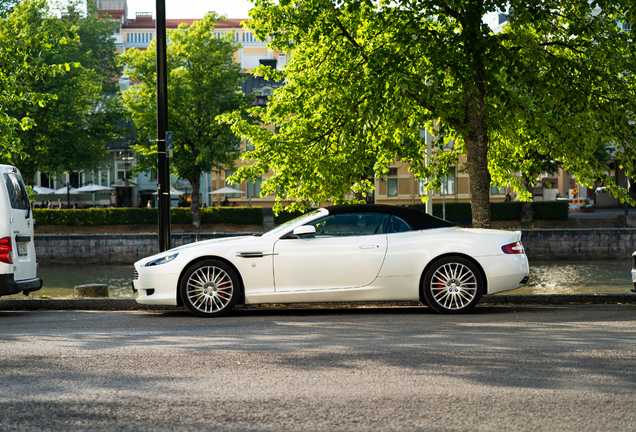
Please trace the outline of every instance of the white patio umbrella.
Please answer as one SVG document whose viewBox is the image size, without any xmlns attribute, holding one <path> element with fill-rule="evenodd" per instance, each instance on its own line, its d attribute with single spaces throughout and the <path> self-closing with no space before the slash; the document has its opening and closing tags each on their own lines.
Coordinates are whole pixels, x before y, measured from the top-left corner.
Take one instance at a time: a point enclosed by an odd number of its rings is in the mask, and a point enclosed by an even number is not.
<svg viewBox="0 0 636 432">
<path fill-rule="evenodd" d="M 39 186 L 33 186 L 33 191 L 34 191 L 38 194 L 53 194 L 55 191 L 55 189 Z"/>
<path fill-rule="evenodd" d="M 75 189 L 75 193 L 90 193 L 115 190 L 115 188 L 106 186 L 91 184 Z"/>
<path fill-rule="evenodd" d="M 229 187 L 226 187 L 222 188 L 208 193 L 210 194 L 223 194 L 238 193 L 242 194 L 245 193 L 245 192 L 241 190 L 235 189 Z"/>
<path fill-rule="evenodd" d="M 69 187 L 71 188 L 67 190 L 67 186 L 65 186 L 63 187 L 58 189 L 54 191 L 54 194 L 60 195 L 64 195 L 68 193 L 72 194 L 76 194 L 77 193 L 76 191 L 77 189 L 73 187 Z"/>
<path fill-rule="evenodd" d="M 186 193 L 183 191 L 178 190 L 172 186 L 170 186 L 170 195 L 181 195 Z M 158 195 L 158 192 L 154 192 L 153 195 Z"/>
<path fill-rule="evenodd" d="M 90 184 L 76 189 L 74 193 L 92 193 L 92 201 L 93 207 L 95 204 L 95 192 L 101 192 L 115 190 L 115 188 L 111 187 L 93 184 Z"/>
</svg>

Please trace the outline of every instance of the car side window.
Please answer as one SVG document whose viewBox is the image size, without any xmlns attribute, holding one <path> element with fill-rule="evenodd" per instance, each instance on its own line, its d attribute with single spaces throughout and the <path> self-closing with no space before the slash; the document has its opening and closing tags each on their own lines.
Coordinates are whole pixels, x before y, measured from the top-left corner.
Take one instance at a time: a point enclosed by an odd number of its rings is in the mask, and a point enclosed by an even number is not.
<svg viewBox="0 0 636 432">
<path fill-rule="evenodd" d="M 385 233 L 385 228 L 390 217 L 389 215 L 376 213 L 346 213 L 342 214 L 330 215 L 319 219 L 308 224 L 315 226 L 316 230 L 315 237 L 352 236 L 359 236 Z"/>
<path fill-rule="evenodd" d="M 411 226 L 401 218 L 396 216 L 391 216 L 387 226 L 386 233 L 398 233 L 403 232 L 412 231 Z"/>
</svg>

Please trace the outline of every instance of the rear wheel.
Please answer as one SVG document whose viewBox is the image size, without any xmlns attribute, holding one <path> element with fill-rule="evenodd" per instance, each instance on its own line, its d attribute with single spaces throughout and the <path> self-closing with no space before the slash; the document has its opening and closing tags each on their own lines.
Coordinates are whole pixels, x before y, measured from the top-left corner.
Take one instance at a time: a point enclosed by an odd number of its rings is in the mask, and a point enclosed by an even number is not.
<svg viewBox="0 0 636 432">
<path fill-rule="evenodd" d="M 479 301 L 482 295 L 484 285 L 481 271 L 471 262 L 464 258 L 456 256 L 450 256 L 434 262 L 425 275 L 422 288 L 425 299 L 429 306 L 440 313 L 461 313 L 471 310 Z"/>
<path fill-rule="evenodd" d="M 201 317 L 218 317 L 227 315 L 233 308 L 238 300 L 240 285 L 238 277 L 232 268 L 223 262 L 215 260 L 205 260 L 195 264 L 186 271 L 180 286 L 180 294 L 183 302 L 192 313 Z"/>
</svg>

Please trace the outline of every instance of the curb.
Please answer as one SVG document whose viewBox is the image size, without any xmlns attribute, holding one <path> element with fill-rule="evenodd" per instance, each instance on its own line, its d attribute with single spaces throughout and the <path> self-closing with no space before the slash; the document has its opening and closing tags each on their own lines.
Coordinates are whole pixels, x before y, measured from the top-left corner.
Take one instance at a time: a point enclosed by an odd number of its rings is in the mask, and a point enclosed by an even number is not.
<svg viewBox="0 0 636 432">
<path fill-rule="evenodd" d="M 30 299 L 10 299 L 0 300 L 0 311 L 53 310 L 115 310 L 120 311 L 131 310 L 187 310 L 183 307 L 158 305 L 144 305 L 137 303 L 134 298 L 75 298 L 53 299 Z M 479 305 L 565 305 L 588 304 L 636 304 L 636 295 L 632 294 L 573 295 L 551 294 L 553 295 L 489 295 L 482 298 Z M 393 307 L 422 306 L 417 302 L 353 302 L 351 303 L 298 303 L 282 305 L 276 304 L 269 304 L 265 307 L 272 309 L 289 308 L 312 308 L 316 307 L 341 308 L 351 308 L 377 306 L 382 307 Z M 256 309 L 263 308 L 263 305 L 247 305 L 237 307 L 237 309 Z"/>
</svg>

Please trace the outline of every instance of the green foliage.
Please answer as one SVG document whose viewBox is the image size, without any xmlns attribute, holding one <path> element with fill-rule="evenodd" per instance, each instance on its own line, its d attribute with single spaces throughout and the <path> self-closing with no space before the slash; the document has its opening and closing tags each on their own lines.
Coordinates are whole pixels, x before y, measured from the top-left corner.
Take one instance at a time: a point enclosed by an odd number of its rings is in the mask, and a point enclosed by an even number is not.
<svg viewBox="0 0 636 432">
<path fill-rule="evenodd" d="M 38 225 L 98 226 L 111 225 L 138 225 L 157 224 L 158 209 L 144 208 L 111 208 L 95 209 L 34 209 L 34 215 Z M 215 207 L 201 209 L 201 218 L 203 223 L 214 224 L 263 225 L 263 210 L 259 207 Z M 171 208 L 171 224 L 192 224 L 192 214 L 188 208 Z"/>
<path fill-rule="evenodd" d="M 36 122 L 29 111 L 38 107 L 42 107 L 56 99 L 56 95 L 38 84 L 47 77 L 61 76 L 71 69 L 71 64 L 64 62 L 46 62 L 42 59 L 55 51 L 60 45 L 71 42 L 74 36 L 63 22 L 45 17 L 47 9 L 45 0 L 25 0 L 16 6 L 6 19 L 0 19 L 0 160 L 6 161 L 24 154 L 19 132 L 33 128 Z M 9 5 L 13 2 L 4 2 L 2 7 Z"/>
<path fill-rule="evenodd" d="M 251 105 L 252 97 L 239 92 L 239 86 L 243 78 L 238 64 L 232 60 L 240 45 L 233 44 L 231 38 L 217 39 L 213 32 L 218 15 L 210 13 L 202 21 L 194 22 L 190 28 L 183 24 L 176 30 L 168 32 L 167 54 L 169 127 L 174 134 L 174 155 L 170 162 L 172 173 L 178 177 L 189 181 L 193 190 L 193 213 L 198 217 L 199 179 L 203 173 L 231 166 L 238 155 L 240 139 L 233 134 L 228 126 L 217 121 L 216 117 L 221 114 L 237 110 L 242 113 Z M 156 136 L 156 40 L 153 40 L 147 50 L 130 50 L 120 57 L 120 62 L 130 68 L 125 72 L 141 84 L 123 92 L 124 101 L 137 130 L 136 149 L 137 155 L 136 172 L 145 172 L 157 165 L 157 148 L 154 140 Z"/>
<path fill-rule="evenodd" d="M 567 201 L 541 201 L 532 203 L 533 218 L 536 220 L 559 220 L 564 221 L 568 220 L 569 214 L 569 205 Z"/>
<path fill-rule="evenodd" d="M 12 12 L 17 2 L 17 0 L 0 0 L 0 18 L 4 18 Z"/>
<path fill-rule="evenodd" d="M 499 0 L 411 1 L 310 0 L 296 1 L 255 0 L 248 25 L 261 40 L 271 36 L 270 48 L 294 53 L 284 72 L 259 68 L 258 73 L 269 78 L 285 78 L 285 87 L 276 90 L 266 109 L 252 108 L 249 114 L 262 124 L 249 123 L 236 114 L 223 117 L 240 137 L 248 138 L 256 150 L 244 154 L 243 159 L 254 161 L 236 171 L 235 180 L 255 179 L 271 170 L 275 174 L 262 183 L 263 194 L 277 194 L 276 212 L 289 200 L 291 209 L 308 208 L 312 202 L 334 202 L 357 201 L 375 187 L 365 177 L 370 166 L 376 178 L 384 176 L 396 158 L 409 163 L 416 179 L 434 178 L 426 187 L 439 190 L 440 180 L 462 155 L 466 157 L 475 225 L 488 227 L 490 184 L 512 186 L 521 199 L 531 199 L 523 181 L 536 178 L 548 163 L 555 162 L 589 187 L 599 177 L 615 195 L 628 200 L 626 191 L 606 175 L 606 167 L 593 157 L 599 147 L 612 143 L 630 176 L 636 175 L 636 126 L 633 122 L 636 111 L 636 45 L 613 21 L 631 11 L 633 0 L 602 1 L 603 14 L 591 13 L 595 3 L 577 0 L 557 0 L 549 2 L 508 1 L 515 17 L 497 34 L 482 22 L 485 16 L 507 5 Z M 424 127 L 440 136 L 433 166 L 424 164 L 425 143 L 420 130 Z M 280 126 L 276 134 L 267 129 L 268 124 Z M 442 150 L 443 143 L 451 143 L 450 149 Z"/>
<path fill-rule="evenodd" d="M 42 52 L 36 61 L 37 65 L 54 64 L 71 64 L 75 66 L 62 75 L 50 76 L 43 79 L 36 77 L 27 77 L 30 87 L 42 93 L 54 95 L 54 99 L 45 104 L 21 106 L 13 112 L 15 117 L 30 117 L 37 126 L 18 134 L 23 144 L 22 154 L 13 154 L 5 160 L 19 167 L 28 183 L 37 171 L 59 174 L 75 170 L 93 171 L 105 155 L 105 143 L 117 129 L 115 125 L 118 118 L 116 100 L 105 100 L 101 95 L 105 83 L 110 87 L 120 71 L 115 62 L 113 30 L 117 24 L 109 20 L 98 19 L 91 8 L 88 13 L 80 12 L 80 5 L 74 1 L 64 4 L 65 17 L 55 23 L 66 26 L 76 37 L 52 50 Z M 19 8 L 12 14 L 36 28 L 45 26 L 50 21 L 48 8 L 44 7 L 40 10 L 27 13 Z"/>
</svg>

